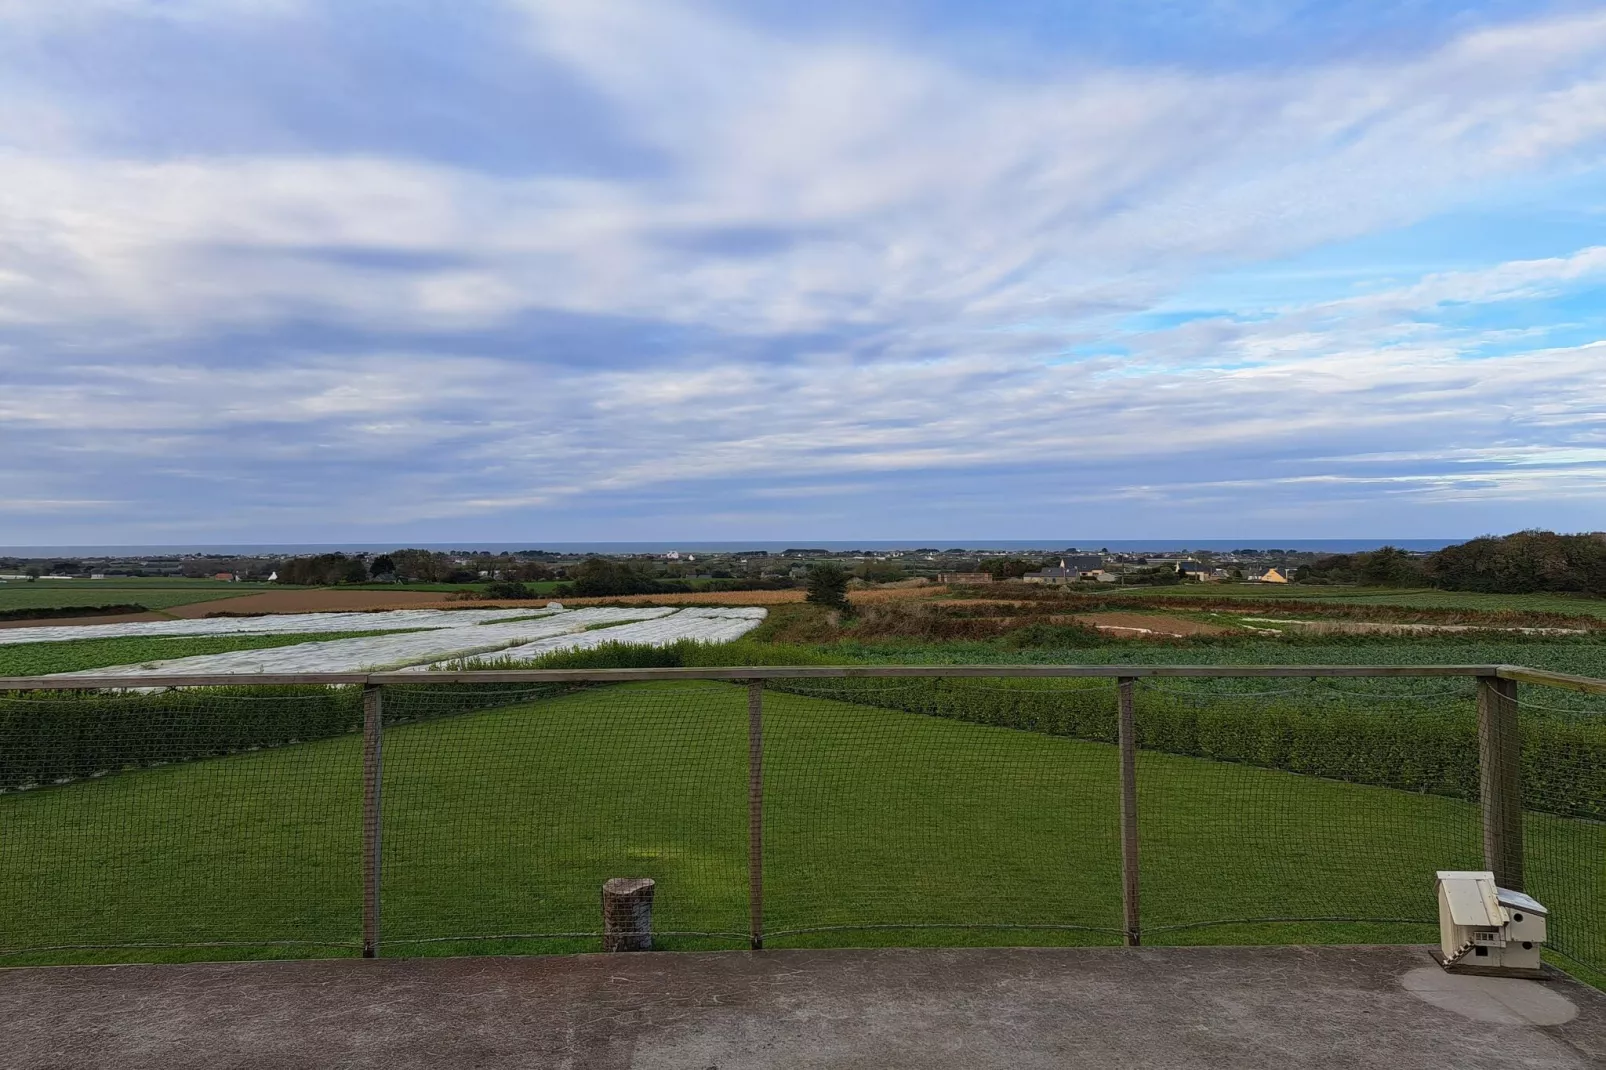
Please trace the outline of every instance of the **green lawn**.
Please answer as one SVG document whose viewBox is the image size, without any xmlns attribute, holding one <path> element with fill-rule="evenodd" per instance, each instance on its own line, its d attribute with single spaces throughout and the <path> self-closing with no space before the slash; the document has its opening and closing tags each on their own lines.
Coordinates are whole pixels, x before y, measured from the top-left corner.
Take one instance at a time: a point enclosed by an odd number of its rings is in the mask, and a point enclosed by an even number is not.
<svg viewBox="0 0 1606 1070">
<path fill-rule="evenodd" d="M 242 650 L 263 649 L 336 639 L 385 634 L 403 634 L 395 631 L 349 631 L 321 633 L 281 635 L 237 635 L 162 637 L 123 637 L 0 645 L 0 676 L 28 676 L 87 671 L 99 668 Z"/>
<path fill-rule="evenodd" d="M 742 946 L 747 924 L 746 695 L 738 686 L 687 684 L 592 689 L 529 705 L 388 728 L 385 741 L 384 931 L 388 954 L 595 949 L 599 884 L 609 876 L 651 876 L 659 882 L 656 924 L 666 948 Z M 893 944 L 1115 943 L 1120 922 L 1115 750 L 1104 745 L 768 691 L 765 697 L 765 871 L 767 947 Z M 4 963 L 154 960 L 354 953 L 360 926 L 360 740 L 350 736 L 0 796 L 0 948 L 86 948 L 7 955 Z M 1139 760 L 1146 942 L 1434 941 L 1433 870 L 1478 865 L 1478 824 L 1472 804 L 1144 751 Z M 1606 828 L 1534 815 L 1529 822 L 1530 888 L 1556 912 L 1555 942 L 1587 962 L 1606 963 Z M 1202 923 L 1273 918 L 1362 920 L 1200 927 Z M 137 944 L 240 943 L 173 950 Z"/>
</svg>

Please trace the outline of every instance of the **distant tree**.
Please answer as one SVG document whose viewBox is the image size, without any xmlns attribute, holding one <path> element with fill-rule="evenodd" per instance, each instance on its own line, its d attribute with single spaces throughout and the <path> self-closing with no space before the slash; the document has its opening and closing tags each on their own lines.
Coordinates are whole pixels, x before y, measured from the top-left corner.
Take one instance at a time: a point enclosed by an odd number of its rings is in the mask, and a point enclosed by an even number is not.
<svg viewBox="0 0 1606 1070">
<path fill-rule="evenodd" d="M 389 555 L 392 559 L 397 578 L 405 582 L 418 582 L 435 583 L 444 582 L 453 569 L 451 561 L 445 554 L 421 549 L 405 549 L 395 551 Z"/>
<path fill-rule="evenodd" d="M 598 597 L 650 593 L 656 593 L 663 588 L 649 576 L 628 564 L 599 557 L 589 557 L 570 571 L 571 580 L 569 593 L 578 597 Z"/>
<path fill-rule="evenodd" d="M 851 575 L 843 567 L 833 562 L 824 562 L 810 567 L 807 574 L 805 601 L 837 610 L 846 611 L 851 609 L 847 598 L 847 585 Z"/>
<path fill-rule="evenodd" d="M 859 564 L 853 572 L 856 577 L 870 583 L 882 583 L 897 582 L 907 578 L 907 572 L 896 562 L 867 559 Z"/>
<path fill-rule="evenodd" d="M 37 566 L 30 566 L 24 570 L 29 582 L 34 582 L 38 580 L 42 574 L 41 569 Z"/>
<path fill-rule="evenodd" d="M 1427 560 L 1427 571 L 1435 585 L 1448 589 L 1494 593 L 1575 592 L 1606 596 L 1606 536 L 1601 533 L 1565 535 L 1547 531 L 1528 530 L 1501 537 L 1485 536 L 1439 550 Z"/>
<path fill-rule="evenodd" d="M 330 586 L 342 583 L 365 582 L 368 577 L 368 568 L 363 558 L 352 558 L 340 552 L 293 558 L 285 561 L 279 570 L 279 583 L 314 586 Z"/>
<path fill-rule="evenodd" d="M 1030 572 L 1037 571 L 1044 566 L 1021 558 L 1011 556 L 1006 558 L 990 560 L 983 565 L 982 570 L 991 574 L 996 582 L 1021 578 Z"/>
<path fill-rule="evenodd" d="M 504 599 L 511 600 L 532 599 L 538 596 L 533 591 L 521 582 L 509 580 L 498 580 L 488 584 L 484 592 L 485 597 L 493 599 Z"/>
<path fill-rule="evenodd" d="M 551 567 L 541 562 L 529 561 L 524 561 L 513 567 L 511 578 L 526 582 L 544 582 L 554 580 L 555 574 Z"/>
<path fill-rule="evenodd" d="M 1357 583 L 1358 579 L 1355 555 L 1339 554 L 1321 557 L 1310 563 L 1299 567 L 1291 578 L 1298 583 L 1321 584 L 1344 583 Z"/>
<path fill-rule="evenodd" d="M 1373 552 L 1357 555 L 1357 573 L 1362 583 L 1375 586 L 1408 586 L 1424 581 L 1419 563 L 1394 546 L 1385 546 Z"/>
<path fill-rule="evenodd" d="M 369 563 L 369 575 L 373 578 L 395 574 L 397 570 L 395 562 L 389 554 L 380 554 Z"/>
<path fill-rule="evenodd" d="M 1173 565 L 1161 565 L 1131 569 L 1122 573 L 1119 582 L 1124 585 L 1168 586 L 1181 584 L 1184 580 L 1183 574 L 1179 573 Z"/>
</svg>

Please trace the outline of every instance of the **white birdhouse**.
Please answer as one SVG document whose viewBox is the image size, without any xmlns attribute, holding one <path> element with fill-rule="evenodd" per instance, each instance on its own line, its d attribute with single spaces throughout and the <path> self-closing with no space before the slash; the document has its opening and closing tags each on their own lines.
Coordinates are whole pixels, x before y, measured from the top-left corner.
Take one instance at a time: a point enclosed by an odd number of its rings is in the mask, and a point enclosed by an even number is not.
<svg viewBox="0 0 1606 1070">
<path fill-rule="evenodd" d="M 1541 949 L 1546 937 L 1548 910 L 1528 894 L 1497 887 L 1492 871 L 1440 871 L 1437 876 L 1441 937 L 1442 963 L 1446 969 L 1459 972 L 1532 977 L 1540 977 Z"/>
</svg>

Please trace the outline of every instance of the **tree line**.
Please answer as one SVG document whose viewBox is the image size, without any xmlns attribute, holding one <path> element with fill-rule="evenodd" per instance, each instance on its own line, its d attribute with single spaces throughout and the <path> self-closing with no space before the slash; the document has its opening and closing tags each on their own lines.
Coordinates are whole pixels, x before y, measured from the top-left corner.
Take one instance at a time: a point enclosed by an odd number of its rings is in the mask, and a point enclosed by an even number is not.
<svg viewBox="0 0 1606 1070">
<path fill-rule="evenodd" d="M 559 572 L 543 563 L 508 554 L 477 556 L 462 563 L 446 553 L 417 549 L 403 549 L 373 556 L 362 554 L 349 555 L 339 552 L 287 559 L 276 566 L 278 582 L 298 585 L 327 586 L 376 582 L 472 584 L 487 578 L 512 582 L 541 582 L 560 578 Z"/>
<path fill-rule="evenodd" d="M 1564 534 L 1539 530 L 1527 530 L 1504 536 L 1485 536 L 1444 548 L 1424 557 L 1415 557 L 1389 545 L 1366 553 L 1331 555 L 1296 570 L 1294 581 L 1311 584 L 1350 583 L 1374 586 L 1431 586 L 1449 590 L 1504 594 L 1545 593 L 1583 593 L 1606 597 L 1606 533 Z"/>
</svg>

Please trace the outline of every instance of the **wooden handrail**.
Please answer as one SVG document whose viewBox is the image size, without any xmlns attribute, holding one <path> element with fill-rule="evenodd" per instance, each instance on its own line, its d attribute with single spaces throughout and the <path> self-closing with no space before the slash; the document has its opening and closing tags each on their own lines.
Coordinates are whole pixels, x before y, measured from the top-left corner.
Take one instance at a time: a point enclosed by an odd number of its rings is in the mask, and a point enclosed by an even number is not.
<svg viewBox="0 0 1606 1070">
<path fill-rule="evenodd" d="M 1601 695 L 1606 695 L 1606 680 L 1518 666 L 1504 665 L 1498 667 L 1494 675 L 1500 678 L 1516 682 L 1542 686 L 1548 686 Z"/>
<path fill-rule="evenodd" d="M 95 672 L 27 677 L 0 677 L 0 690 L 62 690 L 151 687 L 444 684 L 461 683 L 607 683 L 694 680 L 736 681 L 797 678 L 917 678 L 922 677 L 1063 678 L 1210 678 L 1497 677 L 1606 694 L 1606 681 L 1514 666 L 1490 665 L 1039 665 L 998 664 L 992 665 L 877 665 L 706 667 L 452 671 L 407 671 L 304 673 L 125 675 Z"/>
</svg>

